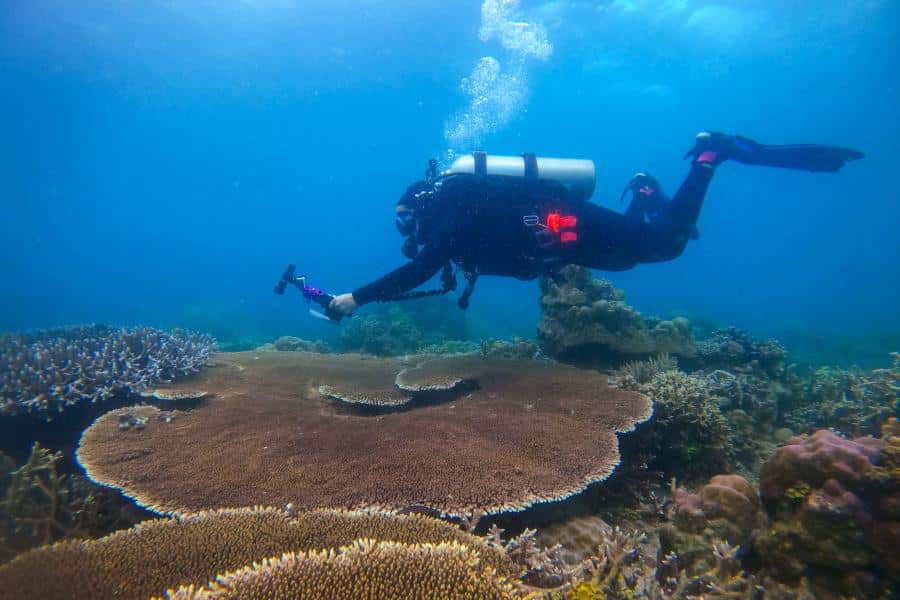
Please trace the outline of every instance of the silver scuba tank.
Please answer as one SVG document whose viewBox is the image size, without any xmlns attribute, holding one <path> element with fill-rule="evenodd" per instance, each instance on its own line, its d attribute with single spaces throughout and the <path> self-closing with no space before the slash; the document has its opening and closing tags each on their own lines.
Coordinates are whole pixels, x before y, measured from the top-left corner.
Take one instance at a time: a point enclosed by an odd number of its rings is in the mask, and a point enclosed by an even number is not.
<svg viewBox="0 0 900 600">
<path fill-rule="evenodd" d="M 592 196 L 595 186 L 595 166 L 592 160 L 537 157 L 532 154 L 517 156 L 488 155 L 482 152 L 475 152 L 458 157 L 443 174 L 474 174 L 511 177 L 531 177 L 541 180 L 551 180 L 559 182 L 569 190 L 573 199 L 588 200 Z"/>
</svg>

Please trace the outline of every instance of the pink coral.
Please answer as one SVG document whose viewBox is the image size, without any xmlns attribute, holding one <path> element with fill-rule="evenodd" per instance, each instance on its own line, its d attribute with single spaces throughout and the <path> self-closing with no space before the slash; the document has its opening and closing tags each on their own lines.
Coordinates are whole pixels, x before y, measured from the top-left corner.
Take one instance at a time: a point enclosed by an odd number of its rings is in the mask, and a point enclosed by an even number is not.
<svg viewBox="0 0 900 600">
<path fill-rule="evenodd" d="M 864 475 L 877 461 L 882 443 L 874 438 L 845 439 L 828 430 L 820 430 L 807 438 L 793 437 L 764 464 L 760 476 L 760 490 L 764 498 L 777 499 L 783 496 L 785 492 L 801 483 L 805 483 L 815 488 L 821 487 L 827 480 L 832 479 L 850 489 L 859 489 Z"/>
</svg>

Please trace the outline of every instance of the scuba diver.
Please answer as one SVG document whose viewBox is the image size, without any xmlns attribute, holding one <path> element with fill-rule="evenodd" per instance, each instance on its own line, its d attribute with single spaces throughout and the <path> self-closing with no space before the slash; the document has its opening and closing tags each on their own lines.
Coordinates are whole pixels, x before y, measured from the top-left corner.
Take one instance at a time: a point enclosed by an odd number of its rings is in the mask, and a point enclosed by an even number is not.
<svg viewBox="0 0 900 600">
<path fill-rule="evenodd" d="M 744 137 L 703 131 L 683 158 L 692 158 L 688 175 L 671 200 L 664 194 L 657 180 L 646 173 L 637 173 L 622 192 L 622 199 L 630 191 L 633 197 L 624 215 L 589 202 L 596 179 L 592 160 L 538 158 L 531 154 L 515 157 L 494 156 L 479 152 L 457 158 L 447 171 L 437 174 L 437 161 L 432 160 L 425 180 L 411 184 L 396 204 L 396 225 L 404 240 L 402 249 L 409 262 L 376 280 L 349 293 L 325 297 L 322 304 L 330 318 L 340 319 L 364 304 L 446 293 L 457 287 L 452 265 L 457 264 L 469 283 L 459 299 L 460 308 L 466 308 L 476 279 L 482 274 L 531 279 L 541 276 L 555 277 L 561 267 L 570 263 L 594 269 L 618 271 L 630 269 L 638 264 L 673 260 L 682 254 L 689 240 L 697 238 L 696 223 L 709 185 L 718 166 L 728 160 L 749 164 L 819 172 L 837 172 L 848 162 L 865 156 L 852 149 L 817 145 L 763 145 Z M 412 292 L 441 270 L 441 290 Z"/>
</svg>

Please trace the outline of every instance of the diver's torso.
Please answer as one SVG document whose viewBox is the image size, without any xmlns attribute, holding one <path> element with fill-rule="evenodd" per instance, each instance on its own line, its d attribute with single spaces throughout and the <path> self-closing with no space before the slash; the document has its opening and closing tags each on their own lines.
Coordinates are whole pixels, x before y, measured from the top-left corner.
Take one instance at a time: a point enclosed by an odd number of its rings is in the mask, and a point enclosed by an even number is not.
<svg viewBox="0 0 900 600">
<path fill-rule="evenodd" d="M 465 269 L 482 274 L 508 276 L 526 279 L 534 278 L 546 272 L 546 260 L 555 254 L 554 243 L 546 244 L 540 234 L 544 233 L 547 215 L 555 211 L 570 214 L 577 214 L 577 203 L 568 201 L 565 187 L 553 182 L 530 181 L 521 178 L 481 177 L 470 175 L 456 175 L 443 179 L 440 186 L 441 217 L 445 215 L 448 220 L 441 229 L 450 237 L 450 256 Z"/>
</svg>

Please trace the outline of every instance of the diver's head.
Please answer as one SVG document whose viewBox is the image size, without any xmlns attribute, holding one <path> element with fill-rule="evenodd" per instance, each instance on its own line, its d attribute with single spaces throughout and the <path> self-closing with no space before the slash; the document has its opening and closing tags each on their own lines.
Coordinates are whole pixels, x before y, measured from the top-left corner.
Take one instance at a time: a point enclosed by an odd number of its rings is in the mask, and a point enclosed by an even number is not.
<svg viewBox="0 0 900 600">
<path fill-rule="evenodd" d="M 426 197 L 433 192 L 433 186 L 424 181 L 417 181 L 408 187 L 401 197 L 397 201 L 395 212 L 395 223 L 399 232 L 405 237 L 414 235 L 416 228 L 416 221 L 417 213 L 421 213 L 426 201 Z"/>
</svg>

